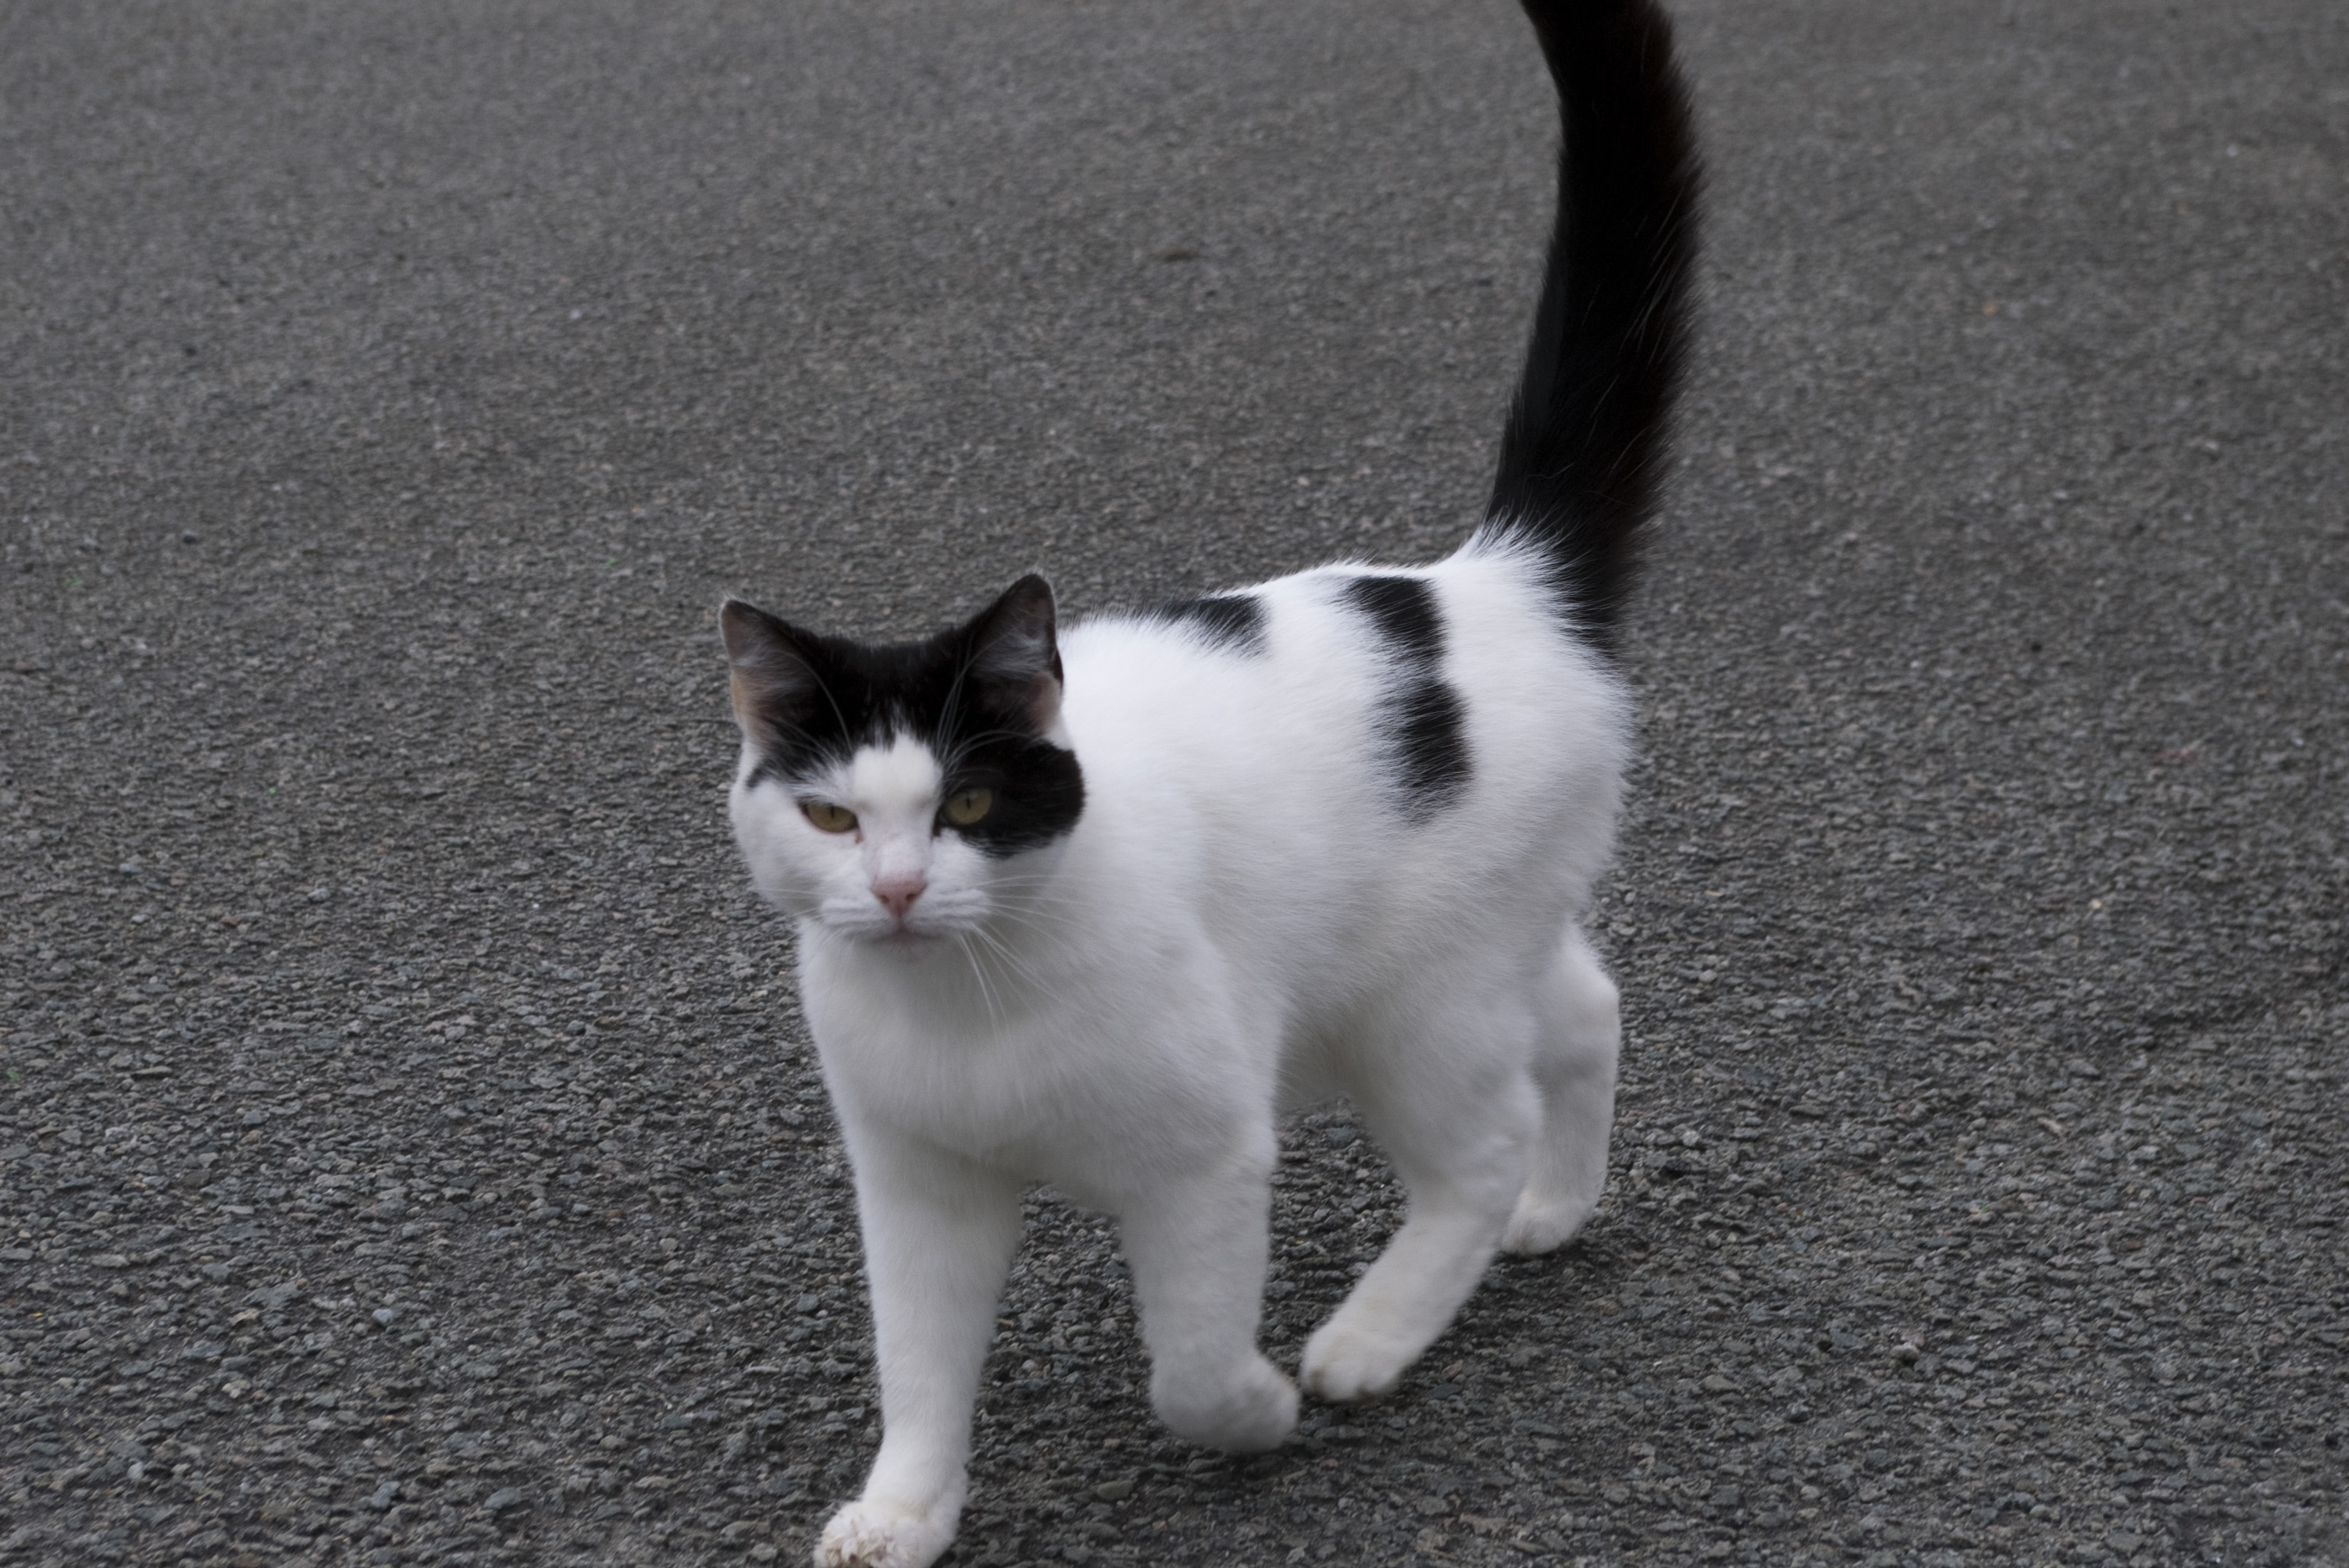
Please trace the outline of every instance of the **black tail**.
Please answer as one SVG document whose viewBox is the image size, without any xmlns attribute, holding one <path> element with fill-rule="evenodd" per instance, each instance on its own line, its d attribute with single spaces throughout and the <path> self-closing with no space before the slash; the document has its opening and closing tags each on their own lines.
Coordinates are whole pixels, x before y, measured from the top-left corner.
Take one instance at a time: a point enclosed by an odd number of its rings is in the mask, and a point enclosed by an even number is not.
<svg viewBox="0 0 2349 1568">
<path fill-rule="evenodd" d="M 1557 212 L 1531 342 L 1502 444 L 1498 471 L 1481 536 L 1536 542 L 1576 619 L 1603 647 L 1611 648 L 1617 617 L 1634 575 L 1640 531 L 1653 511 L 1666 453 L 1666 424 L 1686 348 L 1700 173 L 1685 87 L 1672 57 L 1670 21 L 1651 0 L 1525 0 L 1559 95 L 1563 134 Z"/>
</svg>

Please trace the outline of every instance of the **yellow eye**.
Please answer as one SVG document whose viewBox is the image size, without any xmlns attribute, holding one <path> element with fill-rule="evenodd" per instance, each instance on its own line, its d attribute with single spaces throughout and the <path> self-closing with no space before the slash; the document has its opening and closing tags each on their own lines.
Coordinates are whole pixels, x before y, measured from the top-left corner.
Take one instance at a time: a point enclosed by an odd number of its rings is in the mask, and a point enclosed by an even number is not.
<svg viewBox="0 0 2349 1568">
<path fill-rule="evenodd" d="M 965 827 L 975 824 L 987 815 L 992 805 L 992 791 L 983 788 L 961 790 L 947 799 L 942 813 L 948 822 L 958 827 Z"/>
<path fill-rule="evenodd" d="M 833 803 L 817 800 L 804 800 L 800 803 L 802 812 L 812 824 L 827 833 L 844 833 L 857 827 L 857 818 L 854 812 Z"/>
</svg>

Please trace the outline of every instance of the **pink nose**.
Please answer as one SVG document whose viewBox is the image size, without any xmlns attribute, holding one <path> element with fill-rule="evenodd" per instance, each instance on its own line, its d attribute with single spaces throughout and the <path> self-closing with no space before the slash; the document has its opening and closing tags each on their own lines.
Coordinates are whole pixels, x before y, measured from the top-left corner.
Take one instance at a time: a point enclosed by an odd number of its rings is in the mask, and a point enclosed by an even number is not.
<svg viewBox="0 0 2349 1568">
<path fill-rule="evenodd" d="M 901 923 L 906 919 L 911 907 L 926 887 L 926 878 L 919 872 L 889 876 L 872 883 L 873 894 Z"/>
</svg>

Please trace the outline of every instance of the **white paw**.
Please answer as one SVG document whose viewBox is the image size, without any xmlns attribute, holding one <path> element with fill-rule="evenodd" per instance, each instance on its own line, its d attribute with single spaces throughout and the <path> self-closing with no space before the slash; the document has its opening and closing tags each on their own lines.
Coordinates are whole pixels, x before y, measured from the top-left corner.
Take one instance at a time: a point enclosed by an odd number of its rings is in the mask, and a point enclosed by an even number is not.
<svg viewBox="0 0 2349 1568">
<path fill-rule="evenodd" d="M 921 1511 L 907 1505 L 858 1501 L 842 1507 L 825 1526 L 812 1556 L 817 1568 L 926 1568 L 946 1551 L 955 1537 L 956 1511 Z"/>
<path fill-rule="evenodd" d="M 1538 1255 L 1557 1248 L 1578 1233 L 1596 1208 L 1596 1199 L 1537 1200 L 1528 1191 L 1521 1195 L 1502 1238 L 1502 1250 L 1516 1255 Z"/>
<path fill-rule="evenodd" d="M 1295 1429 L 1299 1398 L 1293 1383 L 1267 1359 L 1257 1355 L 1235 1383 L 1224 1387 L 1209 1387 L 1169 1375 L 1154 1376 L 1153 1399 L 1161 1418 L 1177 1436 L 1200 1445 L 1236 1453 L 1257 1453 L 1278 1447 Z"/>
<path fill-rule="evenodd" d="M 1423 1347 L 1415 1341 L 1359 1322 L 1359 1316 L 1342 1309 L 1309 1338 L 1302 1358 L 1301 1374 L 1307 1388 L 1322 1399 L 1335 1403 L 1350 1403 L 1381 1396 L 1392 1390 Z"/>
</svg>

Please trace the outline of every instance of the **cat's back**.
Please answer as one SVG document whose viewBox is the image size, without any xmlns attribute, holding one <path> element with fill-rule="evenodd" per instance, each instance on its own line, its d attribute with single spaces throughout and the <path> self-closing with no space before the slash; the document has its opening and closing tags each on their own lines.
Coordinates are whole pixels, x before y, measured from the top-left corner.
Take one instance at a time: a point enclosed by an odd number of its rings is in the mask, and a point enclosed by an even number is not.
<svg viewBox="0 0 2349 1568">
<path fill-rule="evenodd" d="M 1482 921 L 1495 901 L 1513 901 L 1517 923 L 1555 924 L 1573 910 L 1606 857 L 1628 741 L 1627 704 L 1620 678 L 1565 622 L 1530 560 L 1486 546 L 1414 570 L 1341 563 L 1230 593 L 1086 622 L 1067 635 L 1065 719 L 1089 783 L 1088 828 L 1102 860 L 1134 859 L 1201 901 L 1207 919 L 1265 932 L 1269 941 L 1317 939 L 1378 950 L 1395 938 L 1423 947 L 1433 925 Z"/>
</svg>

